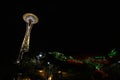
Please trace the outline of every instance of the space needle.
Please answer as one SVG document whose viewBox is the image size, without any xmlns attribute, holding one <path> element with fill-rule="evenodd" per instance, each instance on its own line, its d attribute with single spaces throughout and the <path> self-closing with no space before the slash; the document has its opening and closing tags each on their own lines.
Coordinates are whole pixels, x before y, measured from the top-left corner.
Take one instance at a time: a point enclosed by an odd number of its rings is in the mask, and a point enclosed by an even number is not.
<svg viewBox="0 0 120 80">
<path fill-rule="evenodd" d="M 30 35 L 33 25 L 34 24 L 38 23 L 39 20 L 37 16 L 31 13 L 26 13 L 23 15 L 23 19 L 26 23 L 26 30 L 24 38 L 22 43 L 18 57 L 17 62 L 17 64 L 19 64 L 23 57 L 23 54 L 27 52 L 29 52 L 30 36 Z"/>
</svg>

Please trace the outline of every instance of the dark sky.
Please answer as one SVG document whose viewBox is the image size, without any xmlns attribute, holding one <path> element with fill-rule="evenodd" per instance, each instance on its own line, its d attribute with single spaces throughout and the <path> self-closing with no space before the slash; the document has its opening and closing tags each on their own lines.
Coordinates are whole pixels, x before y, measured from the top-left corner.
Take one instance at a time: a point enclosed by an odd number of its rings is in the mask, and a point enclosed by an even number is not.
<svg viewBox="0 0 120 80">
<path fill-rule="evenodd" d="M 21 1 L 15 1 L 13 4 L 12 2 L 8 5 L 5 4 L 10 2 L 5 2 L 2 7 L 1 7 L 3 11 L 1 13 L 1 25 L 2 29 L 0 29 L 1 37 L 1 64 L 4 69 L 6 68 L 11 69 L 7 66 L 10 66 L 16 59 L 19 53 L 20 46 L 21 46 L 25 31 L 26 23 L 23 21 L 22 16 L 25 13 L 29 13 L 27 12 L 33 13 L 38 16 L 39 20 L 39 23 L 34 25 L 34 26 L 31 33 L 31 41 L 30 46 L 31 50 L 36 51 L 57 51 L 72 55 L 87 54 L 105 54 L 111 50 L 115 48 L 119 49 L 120 45 L 119 46 L 120 42 L 119 35 L 120 34 L 119 27 L 120 25 L 118 21 L 119 21 L 118 14 L 117 5 L 110 3 L 112 4 L 106 3 L 102 3 L 95 2 L 97 3 L 81 2 L 59 2 L 43 0 L 39 1 L 35 0 L 29 0 L 23 1 L 19 0 Z"/>
</svg>

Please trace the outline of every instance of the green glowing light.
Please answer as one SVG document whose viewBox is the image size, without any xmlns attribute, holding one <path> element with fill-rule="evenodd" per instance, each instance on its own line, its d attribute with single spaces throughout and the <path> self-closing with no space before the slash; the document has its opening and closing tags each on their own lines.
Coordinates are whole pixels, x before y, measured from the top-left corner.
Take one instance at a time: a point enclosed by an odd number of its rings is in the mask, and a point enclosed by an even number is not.
<svg viewBox="0 0 120 80">
<path fill-rule="evenodd" d="M 95 59 L 105 59 L 105 56 L 95 56 Z"/>
<path fill-rule="evenodd" d="M 53 54 L 53 56 L 57 59 L 61 61 L 66 61 L 67 59 L 67 57 L 63 54 L 59 52 L 49 52 L 49 54 Z"/>
<path fill-rule="evenodd" d="M 97 70 L 101 70 L 100 69 L 102 66 L 103 65 L 97 64 L 96 63 L 95 67 Z"/>
<path fill-rule="evenodd" d="M 114 57 L 112 56 L 116 56 L 117 52 L 114 48 L 108 55 L 109 56 Z"/>
</svg>

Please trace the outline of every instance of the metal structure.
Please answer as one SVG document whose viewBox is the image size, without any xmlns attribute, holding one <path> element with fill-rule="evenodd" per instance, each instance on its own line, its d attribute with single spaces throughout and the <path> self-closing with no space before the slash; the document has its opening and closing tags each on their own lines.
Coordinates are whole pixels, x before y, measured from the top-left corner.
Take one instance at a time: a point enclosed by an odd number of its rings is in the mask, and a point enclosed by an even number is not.
<svg viewBox="0 0 120 80">
<path fill-rule="evenodd" d="M 33 25 L 34 24 L 38 23 L 38 19 L 39 20 L 37 16 L 31 13 L 26 13 L 23 15 L 23 19 L 26 23 L 26 32 L 21 46 L 19 55 L 17 61 L 17 63 L 20 63 L 21 59 L 22 61 L 23 55 L 24 53 L 29 52 L 29 47 L 30 39 L 30 35 Z"/>
</svg>

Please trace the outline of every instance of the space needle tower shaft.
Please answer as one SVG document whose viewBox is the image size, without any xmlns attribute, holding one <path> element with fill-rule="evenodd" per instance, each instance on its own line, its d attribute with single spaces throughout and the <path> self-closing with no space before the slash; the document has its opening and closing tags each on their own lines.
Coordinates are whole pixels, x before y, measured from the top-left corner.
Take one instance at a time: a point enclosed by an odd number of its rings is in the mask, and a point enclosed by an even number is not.
<svg viewBox="0 0 120 80">
<path fill-rule="evenodd" d="M 21 46 L 19 55 L 17 61 L 17 63 L 20 63 L 21 59 L 22 61 L 23 55 L 24 53 L 29 52 L 30 36 L 31 31 L 34 23 L 35 25 L 38 21 L 38 20 L 37 16 L 31 13 L 27 13 L 23 15 L 23 19 L 26 23 L 26 30 L 24 38 Z"/>
</svg>

